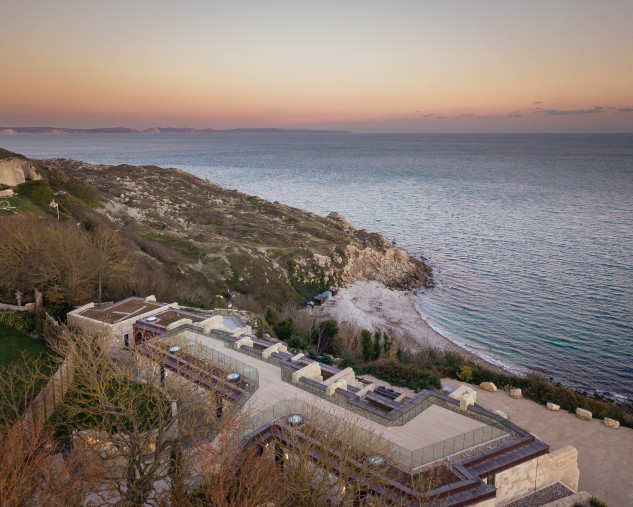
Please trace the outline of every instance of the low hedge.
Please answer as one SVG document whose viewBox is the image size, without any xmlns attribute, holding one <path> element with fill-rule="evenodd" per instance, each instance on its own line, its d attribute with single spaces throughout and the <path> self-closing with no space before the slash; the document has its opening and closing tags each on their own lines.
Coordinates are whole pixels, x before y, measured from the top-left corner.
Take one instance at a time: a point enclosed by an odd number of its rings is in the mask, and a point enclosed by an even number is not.
<svg viewBox="0 0 633 507">
<path fill-rule="evenodd" d="M 421 369 L 392 360 L 384 359 L 380 359 L 370 363 L 366 363 L 357 367 L 356 371 L 360 374 L 369 374 L 386 381 L 394 385 L 407 387 L 417 392 L 424 389 L 441 388 L 441 384 L 440 377 L 427 369 Z"/>
<path fill-rule="evenodd" d="M 29 316 L 22 313 L 14 312 L 2 312 L 0 315 L 0 323 L 17 330 L 23 333 L 28 333 L 32 332 L 35 328 L 35 324 L 33 319 Z"/>
</svg>

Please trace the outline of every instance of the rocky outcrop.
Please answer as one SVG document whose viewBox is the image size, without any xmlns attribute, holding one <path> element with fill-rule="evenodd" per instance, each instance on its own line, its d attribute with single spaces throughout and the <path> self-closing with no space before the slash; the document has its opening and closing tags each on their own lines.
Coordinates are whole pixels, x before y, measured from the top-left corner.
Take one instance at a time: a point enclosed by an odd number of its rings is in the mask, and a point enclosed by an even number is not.
<svg viewBox="0 0 633 507">
<path fill-rule="evenodd" d="M 27 181 L 38 180 L 42 179 L 33 163 L 27 160 L 23 160 L 18 158 L 8 158 L 10 159 L 0 160 L 0 185 L 16 186 Z"/>
<path fill-rule="evenodd" d="M 346 232 L 354 232 L 356 229 L 348 219 L 344 216 L 338 212 L 335 211 L 328 214 L 327 218 L 335 222 L 338 227 L 342 230 Z"/>
<path fill-rule="evenodd" d="M 326 216 L 338 229 L 351 235 L 357 240 L 348 245 L 345 252 L 346 264 L 338 275 L 342 283 L 350 283 L 361 279 L 378 281 L 389 287 L 406 290 L 422 287 L 433 287 L 432 272 L 431 267 L 409 255 L 406 251 L 388 242 L 381 234 L 371 233 L 364 229 L 356 229 L 348 219 L 340 213 L 335 211 Z"/>
</svg>

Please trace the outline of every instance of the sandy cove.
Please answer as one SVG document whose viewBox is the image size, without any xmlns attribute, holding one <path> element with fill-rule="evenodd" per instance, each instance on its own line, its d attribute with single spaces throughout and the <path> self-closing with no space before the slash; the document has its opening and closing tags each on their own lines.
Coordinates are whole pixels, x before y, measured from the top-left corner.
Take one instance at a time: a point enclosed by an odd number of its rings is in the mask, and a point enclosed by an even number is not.
<svg viewBox="0 0 633 507">
<path fill-rule="evenodd" d="M 410 292 L 393 290 L 376 281 L 358 281 L 340 289 L 338 295 L 313 310 L 317 316 L 333 318 L 341 324 L 346 323 L 361 329 L 384 331 L 394 337 L 396 345 L 405 350 L 414 351 L 426 347 L 455 351 L 472 361 L 498 371 L 504 370 L 503 368 L 456 344 L 436 331 L 424 320 L 415 307 L 414 297 Z"/>
</svg>

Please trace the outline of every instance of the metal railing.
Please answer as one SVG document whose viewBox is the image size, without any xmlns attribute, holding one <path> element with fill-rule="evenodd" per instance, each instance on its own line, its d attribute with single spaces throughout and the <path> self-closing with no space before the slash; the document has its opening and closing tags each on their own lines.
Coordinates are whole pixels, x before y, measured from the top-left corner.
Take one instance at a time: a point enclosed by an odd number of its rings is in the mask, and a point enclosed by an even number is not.
<svg viewBox="0 0 633 507">
<path fill-rule="evenodd" d="M 390 459 L 412 469 L 419 467 L 437 460 L 510 434 L 509 432 L 493 426 L 487 425 L 454 437 L 412 451 L 385 438 L 380 434 L 353 424 L 305 402 L 298 400 L 294 401 L 281 401 L 253 415 L 248 426 L 242 433 L 242 439 L 255 432 L 259 428 L 280 418 L 294 414 L 300 414 L 308 420 L 313 420 L 320 426 L 326 428 L 335 428 L 338 432 L 343 428 L 347 428 L 346 434 L 362 446 L 370 445 L 384 447 L 380 452 Z"/>
</svg>

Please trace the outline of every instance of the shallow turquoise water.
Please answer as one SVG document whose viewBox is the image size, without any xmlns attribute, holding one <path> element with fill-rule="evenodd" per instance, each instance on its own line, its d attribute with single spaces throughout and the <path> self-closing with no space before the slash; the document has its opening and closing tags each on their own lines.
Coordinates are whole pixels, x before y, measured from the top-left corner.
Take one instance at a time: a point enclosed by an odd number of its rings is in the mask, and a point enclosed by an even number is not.
<svg viewBox="0 0 633 507">
<path fill-rule="evenodd" d="M 538 369 L 568 384 L 633 396 L 633 135 L 284 135 L 275 134 L 153 135 L 104 135 L 64 135 L 2 136 L 0 146 L 37 158 L 68 157 L 99 163 L 152 164 L 182 168 L 222 185 L 324 214 L 336 209 L 350 218 L 355 225 L 383 233 L 413 254 L 426 256 L 435 269 L 438 287 L 418 296 L 421 313 L 446 335 L 514 367 Z"/>
</svg>

